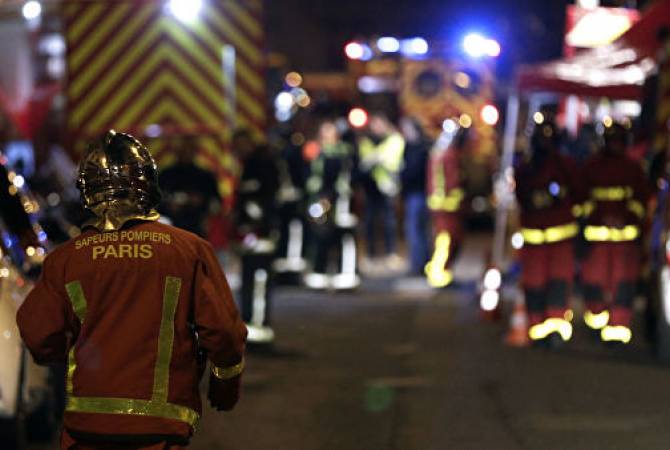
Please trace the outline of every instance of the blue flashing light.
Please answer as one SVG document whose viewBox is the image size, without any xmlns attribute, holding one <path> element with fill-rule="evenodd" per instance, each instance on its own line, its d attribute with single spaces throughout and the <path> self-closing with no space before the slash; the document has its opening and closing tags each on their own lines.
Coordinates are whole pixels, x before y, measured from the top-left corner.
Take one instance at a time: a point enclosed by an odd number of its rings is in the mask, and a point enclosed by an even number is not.
<svg viewBox="0 0 670 450">
<path fill-rule="evenodd" d="M 381 52 L 388 53 L 394 53 L 400 51 L 400 42 L 394 37 L 382 37 L 377 40 L 377 47 Z"/>
<path fill-rule="evenodd" d="M 560 193 L 560 186 L 557 182 L 553 181 L 552 181 L 549 186 L 549 191 L 552 196 L 557 197 Z"/>
<path fill-rule="evenodd" d="M 501 49 L 500 45 L 496 40 L 487 38 L 478 33 L 468 33 L 463 40 L 463 50 L 471 57 L 476 58 L 480 58 L 485 56 L 490 57 L 496 57 L 500 55 Z"/>
<path fill-rule="evenodd" d="M 406 55 L 422 56 L 427 54 L 429 50 L 429 46 L 427 42 L 424 38 L 418 37 L 406 39 L 401 42 L 401 52 Z"/>
</svg>

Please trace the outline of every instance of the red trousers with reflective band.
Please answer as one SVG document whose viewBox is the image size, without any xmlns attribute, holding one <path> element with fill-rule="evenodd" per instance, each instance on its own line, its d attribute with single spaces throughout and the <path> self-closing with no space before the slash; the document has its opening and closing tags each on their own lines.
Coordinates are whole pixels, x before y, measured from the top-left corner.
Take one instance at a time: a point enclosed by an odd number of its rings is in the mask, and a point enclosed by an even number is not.
<svg viewBox="0 0 670 450">
<path fill-rule="evenodd" d="M 451 266 L 459 249 L 463 239 L 463 219 L 461 214 L 457 212 L 452 213 L 448 212 L 437 212 L 433 211 L 431 214 L 433 224 L 434 236 L 433 235 L 434 241 L 440 233 L 447 231 L 449 233 L 450 241 L 449 257 L 445 265 L 445 269 Z"/>
<path fill-rule="evenodd" d="M 641 250 L 638 242 L 599 242 L 590 244 L 589 254 L 582 267 L 582 280 L 585 286 L 597 287 L 599 292 L 595 295 L 585 298 L 587 308 L 594 313 L 599 313 L 608 309 L 604 294 L 610 294 L 612 298 L 612 305 L 610 309 L 609 325 L 618 325 L 629 326 L 632 318 L 632 306 L 634 291 L 620 298 L 619 292 L 624 284 L 633 285 L 637 282 L 640 273 L 641 263 Z"/>
<path fill-rule="evenodd" d="M 573 282 L 574 268 L 574 250 L 573 239 L 555 243 L 535 245 L 526 245 L 521 249 L 520 256 L 522 267 L 522 286 L 525 291 L 530 325 L 538 324 L 549 318 L 563 318 L 568 308 L 568 294 Z M 550 291 L 558 289 L 556 282 L 566 291 L 561 293 Z M 552 303 L 546 300 L 554 295 L 555 299 Z M 533 297 L 544 297 L 539 299 Z M 541 305 L 536 304 L 543 301 Z"/>
<path fill-rule="evenodd" d="M 170 444 L 166 442 L 159 442 L 152 444 L 115 443 L 103 443 L 87 441 L 88 442 L 82 442 L 76 439 L 72 436 L 64 429 L 61 435 L 61 449 L 64 450 L 183 450 L 188 447 Z"/>
</svg>

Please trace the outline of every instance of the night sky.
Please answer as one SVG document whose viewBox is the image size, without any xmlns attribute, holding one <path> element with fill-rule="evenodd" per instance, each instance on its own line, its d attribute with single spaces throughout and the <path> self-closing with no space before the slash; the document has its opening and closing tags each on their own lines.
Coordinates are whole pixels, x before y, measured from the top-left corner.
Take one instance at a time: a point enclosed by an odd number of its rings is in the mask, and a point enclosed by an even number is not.
<svg viewBox="0 0 670 450">
<path fill-rule="evenodd" d="M 393 35 L 399 37 L 423 36 L 429 38 L 460 41 L 465 33 L 471 30 L 483 32 L 499 40 L 503 49 L 503 54 L 499 62 L 499 70 L 503 75 L 509 73 L 518 62 L 533 62 L 555 58 L 561 55 L 566 5 L 572 2 L 565 0 L 468 0 L 462 1 L 428 0 L 398 0 L 392 1 L 372 0 L 270 0 L 266 2 L 267 37 L 269 49 L 287 55 L 291 68 L 303 71 L 317 71 L 336 70 L 344 67 L 343 46 L 349 39 L 379 35 Z"/>
<path fill-rule="evenodd" d="M 561 57 L 566 6 L 575 0 L 369 0 L 266 0 L 266 25 L 269 50 L 284 54 L 288 59 L 290 68 L 302 71 L 330 71 L 344 68 L 343 46 L 348 40 L 379 35 L 403 37 L 419 36 L 460 42 L 465 33 L 472 30 L 487 33 L 501 43 L 503 52 L 498 61 L 498 75 L 508 77 L 519 63 L 531 63 Z M 601 6 L 616 6 L 641 7 L 654 0 L 600 0 Z"/>
</svg>

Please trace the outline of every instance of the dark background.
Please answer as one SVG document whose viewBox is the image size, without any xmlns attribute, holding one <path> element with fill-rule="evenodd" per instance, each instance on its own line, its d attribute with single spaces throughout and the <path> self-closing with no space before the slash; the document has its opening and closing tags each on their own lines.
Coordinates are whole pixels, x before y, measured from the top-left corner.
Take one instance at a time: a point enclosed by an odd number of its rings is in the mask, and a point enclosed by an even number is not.
<svg viewBox="0 0 670 450">
<path fill-rule="evenodd" d="M 323 71 L 343 69 L 345 63 L 343 48 L 346 42 L 352 39 L 383 35 L 402 37 L 421 36 L 425 38 L 459 42 L 468 31 L 480 31 L 498 40 L 502 47 L 502 55 L 498 62 L 499 75 L 509 75 L 517 63 L 535 62 L 559 57 L 562 50 L 566 6 L 575 2 L 567 0 L 468 0 L 461 1 L 431 0 L 268 0 L 266 4 L 268 50 L 286 55 L 291 69 L 303 71 Z M 645 2 L 625 1 L 601 1 L 601 6 L 642 6 Z"/>
</svg>

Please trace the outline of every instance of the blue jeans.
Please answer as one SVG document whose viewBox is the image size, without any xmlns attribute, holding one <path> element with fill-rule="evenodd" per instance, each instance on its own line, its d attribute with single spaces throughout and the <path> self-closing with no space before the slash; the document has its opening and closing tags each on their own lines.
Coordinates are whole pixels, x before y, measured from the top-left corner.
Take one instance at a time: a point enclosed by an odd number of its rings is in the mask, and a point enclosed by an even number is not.
<svg viewBox="0 0 670 450">
<path fill-rule="evenodd" d="M 419 274 L 423 273 L 423 269 L 429 258 L 429 238 L 428 233 L 429 215 L 426 203 L 426 197 L 424 192 L 410 192 L 405 195 L 405 234 L 408 250 L 410 269 L 412 273 Z"/>
</svg>

